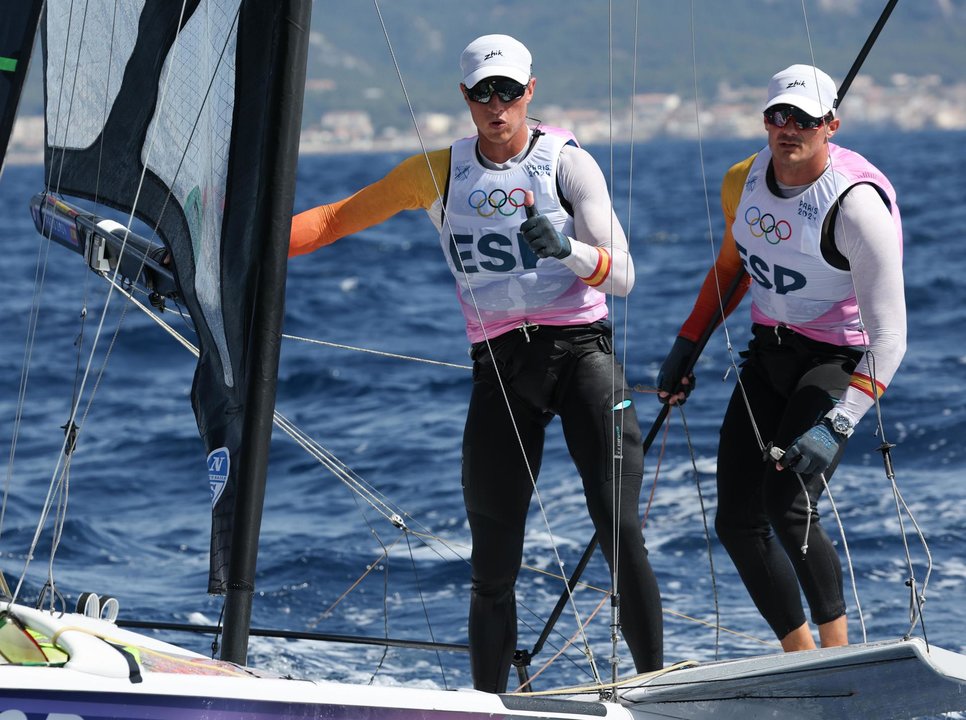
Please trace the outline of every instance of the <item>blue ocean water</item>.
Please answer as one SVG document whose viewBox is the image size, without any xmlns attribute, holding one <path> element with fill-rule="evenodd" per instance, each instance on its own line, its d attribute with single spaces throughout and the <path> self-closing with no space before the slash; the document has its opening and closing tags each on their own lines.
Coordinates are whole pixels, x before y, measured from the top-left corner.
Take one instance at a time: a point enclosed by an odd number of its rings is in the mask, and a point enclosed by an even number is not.
<svg viewBox="0 0 966 720">
<path fill-rule="evenodd" d="M 0 243 L 5 261 L 0 316 L 0 444 L 11 448 L 25 357 L 30 361 L 0 541 L 0 568 L 13 584 L 21 573 L 60 451 L 77 366 L 85 366 L 98 325 L 103 325 L 84 397 L 96 386 L 69 473 L 69 506 L 54 564 L 54 580 L 70 605 L 84 590 L 115 595 L 124 619 L 215 623 L 222 601 L 206 595 L 209 505 L 204 455 L 188 402 L 194 359 L 147 318 L 115 295 L 105 307 L 105 285 L 63 248 L 42 246 L 27 212 L 27 199 L 42 186 L 40 167 L 7 167 L 0 183 Z M 260 627 L 465 643 L 469 543 L 459 484 L 459 450 L 470 381 L 468 368 L 425 364 L 288 339 L 282 349 L 277 409 L 343 462 L 401 515 L 413 532 L 406 536 L 278 429 L 273 443 L 253 623 Z M 910 350 L 881 407 L 901 498 L 925 535 L 932 561 L 924 609 L 928 641 L 955 651 L 966 652 L 966 406 L 966 260 L 958 244 L 966 219 L 966 134 L 849 134 L 846 128 L 838 139 L 874 161 L 895 183 L 904 219 Z M 666 661 L 742 656 L 778 650 L 718 542 L 705 536 L 715 505 L 714 462 L 718 424 L 734 382 L 725 335 L 718 331 L 698 365 L 699 386 L 686 407 L 687 435 L 677 414 L 646 457 L 646 534 L 664 600 Z M 628 149 L 593 148 L 612 184 L 618 213 L 629 235 L 638 273 L 635 292 L 612 309 L 630 384 L 649 386 L 704 276 L 722 229 L 716 189 L 727 166 L 758 149 L 753 141 L 650 142 L 635 146 L 631 189 Z M 378 227 L 289 264 L 285 331 L 291 335 L 468 366 L 467 344 L 452 284 L 431 225 L 422 213 L 405 213 Z M 869 417 L 860 427 L 832 484 L 868 639 L 898 638 L 909 631 L 908 545 L 916 584 L 926 581 L 926 553 L 905 510 L 899 514 Z M 555 424 L 551 428 L 519 585 L 520 647 L 531 648 L 561 590 L 555 552 L 570 571 L 593 534 L 577 479 Z M 250 662 L 268 669 L 321 678 L 458 687 L 471 683 L 464 653 L 253 639 Z M 303 156 L 298 171 L 297 211 L 342 197 L 387 172 L 403 155 Z M 573 646 L 540 677 L 536 687 L 589 680 L 586 659 Z M 609 580 L 598 552 L 575 599 L 583 619 L 593 613 Z M 45 526 L 20 597 L 31 603 L 47 577 L 53 518 Z M 609 676 L 608 604 L 587 629 L 602 674 Z M 550 660 L 575 632 L 574 614 L 566 610 L 531 672 Z M 747 303 L 726 325 L 735 354 L 746 345 Z M 644 391 L 635 400 L 643 429 L 649 428 L 661 406 Z M 861 640 L 859 610 L 849 588 L 850 636 Z M 209 639 L 171 634 L 168 638 L 205 653 Z M 24 350 L 32 307 L 37 307 L 35 344 Z M 826 497 L 821 508 L 831 535 L 840 534 Z M 622 673 L 632 672 L 624 646 Z"/>
</svg>

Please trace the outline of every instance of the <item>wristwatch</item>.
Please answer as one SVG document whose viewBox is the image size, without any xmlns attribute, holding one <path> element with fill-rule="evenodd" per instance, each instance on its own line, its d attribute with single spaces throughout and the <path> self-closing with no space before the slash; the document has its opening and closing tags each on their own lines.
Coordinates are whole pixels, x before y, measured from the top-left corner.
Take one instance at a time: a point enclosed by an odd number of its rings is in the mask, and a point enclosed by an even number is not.
<svg viewBox="0 0 966 720">
<path fill-rule="evenodd" d="M 824 416 L 830 421 L 831 428 L 837 433 L 847 438 L 853 433 L 854 429 L 851 419 L 837 409 L 834 409 Z"/>
</svg>

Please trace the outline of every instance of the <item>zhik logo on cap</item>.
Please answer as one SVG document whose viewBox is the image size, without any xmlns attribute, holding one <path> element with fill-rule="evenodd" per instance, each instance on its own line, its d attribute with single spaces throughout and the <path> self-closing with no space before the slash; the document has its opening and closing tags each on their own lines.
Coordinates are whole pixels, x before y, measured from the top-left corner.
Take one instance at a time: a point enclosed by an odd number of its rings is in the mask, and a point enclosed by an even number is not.
<svg viewBox="0 0 966 720">
<path fill-rule="evenodd" d="M 837 97 L 837 88 L 831 77 L 819 69 L 810 65 L 797 64 L 788 67 L 773 76 L 768 86 L 768 100 L 762 108 L 764 110 L 775 105 L 786 104 L 794 106 L 814 117 L 821 117 L 833 111 Z"/>
<path fill-rule="evenodd" d="M 522 43 L 507 35 L 494 34 L 482 36 L 471 42 L 463 51 L 460 62 L 463 78 L 463 83 L 467 88 L 472 87 L 482 80 L 491 77 L 506 77 L 523 84 L 530 80 L 532 58 L 530 53 Z"/>
</svg>

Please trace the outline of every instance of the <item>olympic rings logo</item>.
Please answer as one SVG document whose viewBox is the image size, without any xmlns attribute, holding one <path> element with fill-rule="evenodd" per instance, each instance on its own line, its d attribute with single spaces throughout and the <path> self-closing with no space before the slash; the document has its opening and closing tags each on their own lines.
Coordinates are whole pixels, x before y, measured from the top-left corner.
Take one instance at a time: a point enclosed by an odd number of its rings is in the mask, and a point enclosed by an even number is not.
<svg viewBox="0 0 966 720">
<path fill-rule="evenodd" d="M 759 207 L 751 206 L 746 210 L 744 218 L 752 235 L 757 238 L 764 236 L 768 243 L 775 245 L 781 241 L 788 240 L 792 234 L 791 224 L 785 220 L 776 221 L 773 215 L 769 213 L 761 214 Z"/>
<path fill-rule="evenodd" d="M 508 217 L 514 215 L 519 207 L 523 207 L 526 192 L 523 188 L 517 187 L 508 192 L 498 188 L 491 191 L 487 194 L 484 190 L 476 189 L 471 192 L 468 199 L 469 206 L 476 210 L 481 217 L 491 217 L 498 212 L 502 215 Z"/>
</svg>

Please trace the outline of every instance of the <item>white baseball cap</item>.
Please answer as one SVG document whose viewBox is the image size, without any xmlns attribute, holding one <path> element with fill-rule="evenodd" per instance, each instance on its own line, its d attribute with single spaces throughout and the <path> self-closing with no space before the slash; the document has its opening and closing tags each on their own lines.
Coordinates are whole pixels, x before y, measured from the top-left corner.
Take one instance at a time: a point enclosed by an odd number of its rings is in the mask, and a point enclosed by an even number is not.
<svg viewBox="0 0 966 720">
<path fill-rule="evenodd" d="M 830 112 L 834 112 L 834 106 L 837 99 L 837 87 L 831 77 L 821 70 L 811 65 L 795 64 L 774 75 L 768 84 L 768 99 L 762 110 L 778 104 L 787 104 L 795 106 L 813 117 L 822 117 Z"/>
<path fill-rule="evenodd" d="M 510 36 L 498 34 L 480 36 L 471 42 L 464 50 L 461 56 L 460 63 L 463 76 L 463 84 L 469 89 L 481 80 L 491 77 L 507 77 L 524 85 L 530 80 L 532 58 L 530 53 L 524 45 Z"/>
</svg>

